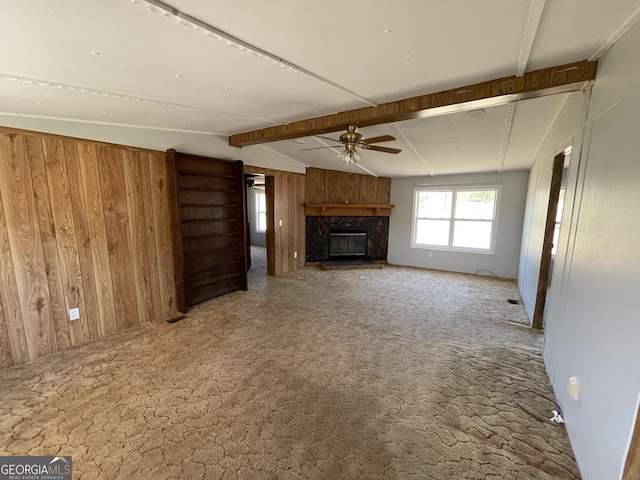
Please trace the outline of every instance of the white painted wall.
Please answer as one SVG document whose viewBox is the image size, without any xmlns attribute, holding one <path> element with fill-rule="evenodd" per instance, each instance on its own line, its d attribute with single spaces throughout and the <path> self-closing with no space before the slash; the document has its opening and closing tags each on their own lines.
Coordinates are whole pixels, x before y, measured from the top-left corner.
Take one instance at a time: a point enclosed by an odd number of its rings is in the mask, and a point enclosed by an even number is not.
<svg viewBox="0 0 640 480">
<path fill-rule="evenodd" d="M 581 93 L 574 93 L 567 96 L 565 101 L 559 112 L 555 122 L 537 152 L 530 174 L 522 237 L 522 242 L 518 274 L 518 283 L 526 310 L 530 320 L 533 316 L 537 291 L 545 224 L 549 198 L 553 160 L 556 154 L 564 150 L 571 145 L 573 149 L 571 158 L 575 159 L 579 156 L 583 114 L 587 94 Z"/>
<path fill-rule="evenodd" d="M 574 208 L 565 208 L 559 249 L 552 279 L 543 356 L 558 401 L 562 406 L 573 449 L 584 480 L 620 480 L 638 410 L 640 394 L 640 253 L 640 134 L 637 123 L 640 116 L 640 24 L 636 24 L 601 60 L 585 124 L 580 162 L 573 161 L 570 170 L 574 185 L 569 202 Z M 568 395 L 567 383 L 570 376 L 577 376 L 581 391 L 577 402 Z"/>
<path fill-rule="evenodd" d="M 393 178 L 391 184 L 391 202 L 394 206 L 390 220 L 390 231 L 388 261 L 392 264 L 403 265 L 467 273 L 473 273 L 482 269 L 488 270 L 501 277 L 516 278 L 525 204 L 528 172 L 518 172 L 488 173 L 426 177 Z M 420 249 L 411 247 L 411 233 L 413 217 L 413 198 L 415 185 L 428 184 L 469 184 L 475 182 L 485 184 L 494 182 L 501 186 L 501 196 L 498 215 L 498 225 L 495 255 Z M 433 252 L 433 258 L 428 257 L 429 252 Z"/>
</svg>

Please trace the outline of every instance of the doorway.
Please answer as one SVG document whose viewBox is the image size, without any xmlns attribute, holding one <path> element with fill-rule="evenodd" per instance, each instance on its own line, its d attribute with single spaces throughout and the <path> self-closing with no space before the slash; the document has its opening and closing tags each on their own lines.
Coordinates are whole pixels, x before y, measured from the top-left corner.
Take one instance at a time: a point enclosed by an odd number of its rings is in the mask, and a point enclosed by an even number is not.
<svg viewBox="0 0 640 480">
<path fill-rule="evenodd" d="M 260 173 L 252 173 L 246 170 L 245 175 L 247 215 L 247 228 L 249 243 L 250 268 L 248 275 L 250 285 L 261 284 L 269 273 L 268 264 L 271 253 L 269 247 L 269 237 L 274 223 L 269 219 L 274 208 L 268 208 L 273 201 L 267 186 L 269 179 L 267 175 Z"/>
<path fill-rule="evenodd" d="M 570 155 L 570 148 L 555 156 L 553 162 L 551 183 L 545 228 L 542 252 L 532 327 L 538 329 L 543 329 L 547 303 L 547 295 L 550 288 L 561 224 L 564 206 L 564 198 L 567 186 L 568 170 Z"/>
</svg>

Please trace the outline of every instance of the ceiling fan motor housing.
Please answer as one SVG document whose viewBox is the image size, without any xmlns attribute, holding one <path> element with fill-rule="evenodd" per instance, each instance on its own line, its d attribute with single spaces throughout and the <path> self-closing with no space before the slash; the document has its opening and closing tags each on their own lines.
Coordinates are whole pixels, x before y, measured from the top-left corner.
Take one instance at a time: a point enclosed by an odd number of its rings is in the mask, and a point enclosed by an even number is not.
<svg viewBox="0 0 640 480">
<path fill-rule="evenodd" d="M 340 143 L 344 143 L 348 151 L 354 151 L 359 143 L 362 143 L 363 135 L 357 133 L 357 125 L 349 125 L 347 129 L 347 133 L 342 134 L 339 138 Z"/>
</svg>

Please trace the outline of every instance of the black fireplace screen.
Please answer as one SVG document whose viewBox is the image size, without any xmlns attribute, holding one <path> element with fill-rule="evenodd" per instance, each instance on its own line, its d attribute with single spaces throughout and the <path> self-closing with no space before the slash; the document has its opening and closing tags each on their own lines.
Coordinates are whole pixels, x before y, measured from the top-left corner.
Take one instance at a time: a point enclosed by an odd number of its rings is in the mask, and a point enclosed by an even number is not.
<svg viewBox="0 0 640 480">
<path fill-rule="evenodd" d="M 330 258 L 341 257 L 365 257 L 367 250 L 367 236 L 366 232 L 359 232 L 350 231 L 346 232 L 330 232 L 329 255 Z"/>
</svg>

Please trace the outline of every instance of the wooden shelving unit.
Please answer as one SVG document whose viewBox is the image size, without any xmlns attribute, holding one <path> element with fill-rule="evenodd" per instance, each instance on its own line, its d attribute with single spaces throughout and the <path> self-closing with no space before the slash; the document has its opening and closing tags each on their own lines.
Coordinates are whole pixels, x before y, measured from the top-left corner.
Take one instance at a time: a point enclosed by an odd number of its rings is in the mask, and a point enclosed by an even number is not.
<svg viewBox="0 0 640 480">
<path fill-rule="evenodd" d="M 340 203 L 307 203 L 305 206 L 305 214 L 308 216 L 390 216 L 393 205 L 389 204 L 362 204 Z"/>
</svg>

